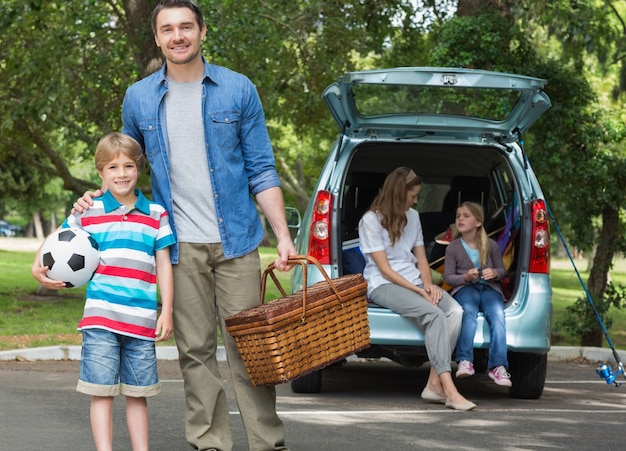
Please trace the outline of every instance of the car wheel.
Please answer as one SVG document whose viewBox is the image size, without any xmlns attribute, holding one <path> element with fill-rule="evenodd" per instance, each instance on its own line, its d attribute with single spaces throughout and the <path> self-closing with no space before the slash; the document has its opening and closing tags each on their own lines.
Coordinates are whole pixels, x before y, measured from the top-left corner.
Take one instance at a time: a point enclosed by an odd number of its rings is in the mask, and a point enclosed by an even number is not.
<svg viewBox="0 0 626 451">
<path fill-rule="evenodd" d="M 322 373 L 323 369 L 307 374 L 291 382 L 291 388 L 294 393 L 318 393 L 321 391 Z"/>
<path fill-rule="evenodd" d="M 539 354 L 510 352 L 509 356 L 509 371 L 511 374 L 512 387 L 509 389 L 509 393 L 512 397 L 522 399 L 538 399 L 542 394 L 545 383 L 547 368 L 547 354 Z"/>
</svg>

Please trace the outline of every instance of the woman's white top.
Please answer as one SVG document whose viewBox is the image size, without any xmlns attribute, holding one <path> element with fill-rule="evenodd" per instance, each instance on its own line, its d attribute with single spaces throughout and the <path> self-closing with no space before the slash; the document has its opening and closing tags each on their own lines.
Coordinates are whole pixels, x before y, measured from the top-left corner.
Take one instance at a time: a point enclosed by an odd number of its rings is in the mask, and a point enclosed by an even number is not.
<svg viewBox="0 0 626 451">
<path fill-rule="evenodd" d="M 379 286 L 390 282 L 384 278 L 370 253 L 385 250 L 391 268 L 413 284 L 418 285 L 422 284 L 420 272 L 416 265 L 418 260 L 412 251 L 415 246 L 424 246 L 422 229 L 418 212 L 412 208 L 406 211 L 407 223 L 400 237 L 392 247 L 388 231 L 382 227 L 380 214 L 370 211 L 366 212 L 359 223 L 359 229 L 360 248 L 366 260 L 366 264 L 363 275 L 368 284 L 368 295 Z"/>
</svg>

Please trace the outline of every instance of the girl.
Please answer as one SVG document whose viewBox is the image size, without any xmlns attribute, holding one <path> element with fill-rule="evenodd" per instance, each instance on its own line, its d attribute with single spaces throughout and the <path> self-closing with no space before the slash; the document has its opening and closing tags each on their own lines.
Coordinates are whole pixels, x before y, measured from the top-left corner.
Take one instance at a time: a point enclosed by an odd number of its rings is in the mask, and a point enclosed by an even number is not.
<svg viewBox="0 0 626 451">
<path fill-rule="evenodd" d="M 491 334 L 488 363 L 489 377 L 498 385 L 510 387 L 511 383 L 508 367 L 504 310 L 504 300 L 499 280 L 506 274 L 499 248 L 496 242 L 488 237 L 483 227 L 484 215 L 483 209 L 479 204 L 472 202 L 463 202 L 457 209 L 455 224 L 457 229 L 456 239 L 450 243 L 446 250 L 445 260 L 444 279 L 447 284 L 453 287 L 451 293 L 463 309 L 463 316 L 461 332 L 456 345 L 456 359 L 459 363 L 456 374 L 458 378 L 472 376 L 475 372 L 473 365 L 473 345 L 477 324 L 477 311 L 482 310 L 489 325 Z"/>
<path fill-rule="evenodd" d="M 416 204 L 421 187 L 421 180 L 410 168 L 400 167 L 391 172 L 385 180 L 382 189 L 359 223 L 360 246 L 367 262 L 363 274 L 368 284 L 368 296 L 375 304 L 391 309 L 411 321 L 423 331 L 426 348 L 431 367 L 427 384 L 420 396 L 426 401 L 445 404 L 448 408 L 465 411 L 475 409 L 476 405 L 463 397 L 457 390 L 452 379 L 450 366 L 452 347 L 459 335 L 462 310 L 452 297 L 440 288 L 432 284 L 431 274 L 425 251 L 419 213 L 411 207 Z"/>
</svg>

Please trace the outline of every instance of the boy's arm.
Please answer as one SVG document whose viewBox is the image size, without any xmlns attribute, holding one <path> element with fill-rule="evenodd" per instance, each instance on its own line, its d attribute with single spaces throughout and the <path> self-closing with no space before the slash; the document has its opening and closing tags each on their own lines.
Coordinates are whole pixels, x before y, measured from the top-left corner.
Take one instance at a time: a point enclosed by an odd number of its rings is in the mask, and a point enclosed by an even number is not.
<svg viewBox="0 0 626 451">
<path fill-rule="evenodd" d="M 156 341 L 162 341 L 167 340 L 171 337 L 173 330 L 173 272 L 170 257 L 170 248 L 167 247 L 156 252 L 156 262 L 157 280 L 161 297 L 161 313 L 157 321 L 156 332 Z"/>
</svg>

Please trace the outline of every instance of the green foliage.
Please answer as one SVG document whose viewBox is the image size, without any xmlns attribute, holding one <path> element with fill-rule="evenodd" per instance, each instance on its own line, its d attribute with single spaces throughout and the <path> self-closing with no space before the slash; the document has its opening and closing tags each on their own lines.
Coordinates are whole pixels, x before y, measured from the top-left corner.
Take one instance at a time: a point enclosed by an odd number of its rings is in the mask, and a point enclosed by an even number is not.
<svg viewBox="0 0 626 451">
<path fill-rule="evenodd" d="M 417 1 L 399 0 L 298 1 L 246 2 L 239 0 L 201 0 L 208 27 L 204 51 L 209 60 L 247 74 L 256 83 L 264 104 L 280 173 L 289 203 L 303 207 L 337 130 L 320 96 L 326 86 L 344 71 L 377 67 L 433 65 L 479 68 L 544 77 L 554 107 L 539 120 L 525 139 L 529 156 L 553 210 L 578 248 L 588 249 L 598 240 L 597 227 L 588 219 L 620 204 L 624 186 L 624 102 L 626 38 L 620 14 L 626 10 L 623 0 L 608 4 L 592 0 L 499 2 L 510 7 L 506 14 L 488 9 L 468 17 L 454 16 L 456 0 Z M 97 0 L 38 1 L 6 0 L 0 3 L 0 80 L 0 197 L 19 201 L 25 210 L 36 210 L 44 203 L 64 203 L 99 182 L 88 169 L 95 144 L 103 134 L 120 128 L 120 107 L 126 87 L 146 72 L 154 46 L 147 17 L 156 0 Z M 624 249 L 623 220 L 616 240 L 615 250 Z M 62 187 L 48 184 L 52 179 L 62 180 Z M 446 105 L 454 105 L 459 98 L 450 98 Z"/>
<path fill-rule="evenodd" d="M 244 2 L 240 0 L 220 1 L 202 0 L 207 21 L 207 37 L 204 47 L 205 53 L 211 61 L 244 73 L 255 83 L 263 102 L 280 174 L 289 204 L 296 205 L 303 210 L 319 173 L 319 169 L 329 151 L 331 139 L 337 136 L 339 131 L 321 98 L 322 91 L 341 74 L 357 68 L 362 62 L 371 60 L 371 56 L 383 53 L 385 41 L 392 31 L 392 19 L 403 11 L 408 2 L 399 0 L 351 0 L 342 2 L 315 0 L 306 2 L 287 0 L 268 2 Z"/>
<path fill-rule="evenodd" d="M 496 12 L 487 12 L 471 17 L 461 17 L 457 16 L 444 23 L 435 31 L 433 40 L 434 44 L 430 59 L 430 63 L 435 66 L 441 66 L 460 67 L 507 72 L 536 76 L 529 65 L 536 57 L 535 53 L 527 38 L 522 30 Z"/>
<path fill-rule="evenodd" d="M 591 296 L 595 310 L 593 308 L 587 297 L 578 298 L 575 302 L 567 307 L 564 317 L 556 322 L 556 329 L 563 329 L 573 336 L 579 339 L 579 345 L 586 345 L 584 338 L 598 331 L 599 326 L 598 317 L 599 316 L 607 331 L 612 327 L 614 319 L 609 314 L 609 310 L 612 306 L 617 309 L 622 309 L 626 304 L 626 287 L 622 285 L 617 285 L 608 283 L 604 297 Z"/>
<path fill-rule="evenodd" d="M 91 177 L 85 179 L 72 174 L 69 169 L 86 161 L 91 162 L 95 144 L 104 133 L 120 128 L 120 103 L 129 80 L 136 75 L 136 67 L 127 59 L 128 45 L 120 29 L 121 23 L 117 2 L 77 1 L 71 2 L 27 2 L 10 0 L 0 3 L 0 25 L 3 30 L 0 40 L 0 78 L 4 81 L 0 87 L 0 192 L 5 196 L 22 200 L 35 209 L 35 205 L 44 199 L 46 182 L 58 177 L 63 180 L 64 189 L 79 193 L 94 186 Z"/>
<path fill-rule="evenodd" d="M 600 35 L 606 24 L 598 25 L 598 17 L 608 17 L 592 2 L 553 2 L 547 15 L 542 15 L 527 2 L 522 2 L 520 17 L 546 20 L 541 24 L 516 21 L 514 16 L 486 10 L 470 17 L 455 17 L 436 30 L 437 40 L 430 57 L 434 66 L 461 66 L 531 75 L 549 80 L 546 89 L 554 106 L 530 130 L 525 146 L 554 216 L 567 225 L 566 232 L 576 248 L 588 250 L 598 245 L 589 280 L 590 293 L 603 309 L 611 305 L 607 297 L 606 275 L 617 252 L 625 252 L 623 233 L 626 228 L 624 218 L 619 215 L 626 186 L 626 161 L 624 152 L 619 150 L 624 140 L 623 105 L 613 109 L 599 103 L 581 63 L 590 58 L 572 58 L 571 49 L 576 48 L 581 51 L 580 42 L 575 42 L 581 35 L 571 25 L 579 19 L 582 28 L 602 44 L 596 56 L 601 63 L 610 45 Z M 565 29 L 570 30 L 572 40 L 551 48 L 561 50 L 561 54 L 536 51 L 538 42 L 531 43 L 532 33 L 562 36 Z M 576 331 L 581 333 L 583 344 L 596 344 L 599 328 L 587 315 Z M 576 315 L 585 315 L 583 302 L 579 301 L 570 308 L 567 318 L 569 327 L 576 327 Z M 564 11 L 576 20 L 568 22 L 562 15 Z M 583 15 L 571 8 L 587 11 Z M 599 224 L 590 218 L 601 218 Z"/>
</svg>

